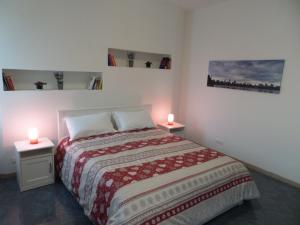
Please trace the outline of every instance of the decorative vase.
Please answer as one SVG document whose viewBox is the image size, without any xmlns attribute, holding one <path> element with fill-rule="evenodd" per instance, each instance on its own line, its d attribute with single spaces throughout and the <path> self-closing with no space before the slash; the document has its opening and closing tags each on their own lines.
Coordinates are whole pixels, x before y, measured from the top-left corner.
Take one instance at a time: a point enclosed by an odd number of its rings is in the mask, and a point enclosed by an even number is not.
<svg viewBox="0 0 300 225">
<path fill-rule="evenodd" d="M 54 72 L 54 75 L 57 81 L 57 84 L 58 90 L 63 90 L 63 82 L 64 84 L 63 80 L 64 76 L 63 72 Z"/>
<path fill-rule="evenodd" d="M 128 61 L 128 65 L 129 67 L 133 67 L 134 65 L 135 53 L 131 52 L 129 53 L 127 53 Z"/>
<path fill-rule="evenodd" d="M 134 65 L 134 61 L 133 60 L 129 60 L 128 62 L 128 66 L 131 67 L 135 66 Z"/>
</svg>

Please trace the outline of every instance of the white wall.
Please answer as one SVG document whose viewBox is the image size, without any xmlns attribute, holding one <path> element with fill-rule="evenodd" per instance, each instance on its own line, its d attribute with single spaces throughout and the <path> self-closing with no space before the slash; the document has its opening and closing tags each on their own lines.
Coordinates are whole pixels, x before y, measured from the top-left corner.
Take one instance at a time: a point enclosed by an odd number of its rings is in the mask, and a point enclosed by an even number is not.
<svg viewBox="0 0 300 225">
<path fill-rule="evenodd" d="M 294 181 L 300 183 L 300 106 L 299 102 L 300 80 L 299 72 L 300 54 L 300 0 L 230 0 L 191 13 L 187 16 L 186 25 L 185 50 L 182 83 L 181 120 L 186 123 L 189 137 L 207 146 L 221 150 L 228 154 Z M 280 95 L 215 88 L 206 87 L 209 60 L 254 59 L 282 59 L 286 59 L 281 91 Z M 223 143 L 217 144 L 216 139 Z"/>
<path fill-rule="evenodd" d="M 163 120 L 169 111 L 177 109 L 176 101 L 178 94 L 176 87 L 181 69 L 181 57 L 184 17 L 183 10 L 171 4 L 156 0 L 89 0 L 85 1 L 77 0 L 53 0 L 49 1 L 31 0 L 0 0 L 0 68 L 61 70 L 80 71 L 98 71 L 103 72 L 104 80 L 104 88 L 103 92 L 75 91 L 48 91 L 40 92 L 32 91 L 6 92 L 0 91 L 0 102 L 2 110 L 2 115 L 0 122 L 2 135 L 0 140 L 0 173 L 10 173 L 16 169 L 11 161 L 14 141 L 26 138 L 27 128 L 33 126 L 38 127 L 41 136 L 47 136 L 53 140 L 57 138 L 56 109 L 114 106 L 125 106 L 145 104 L 153 104 L 154 116 L 156 120 Z M 124 68 L 107 68 L 107 51 L 109 47 L 172 54 L 172 71 Z"/>
</svg>

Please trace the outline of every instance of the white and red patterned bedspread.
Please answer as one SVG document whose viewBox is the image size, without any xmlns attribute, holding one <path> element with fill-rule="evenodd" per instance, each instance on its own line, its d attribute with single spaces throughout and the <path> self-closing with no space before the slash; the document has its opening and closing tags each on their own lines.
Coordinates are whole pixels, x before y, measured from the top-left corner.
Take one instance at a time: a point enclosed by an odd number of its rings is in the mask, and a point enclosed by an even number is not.
<svg viewBox="0 0 300 225">
<path fill-rule="evenodd" d="M 162 224 L 201 224 L 221 212 L 243 200 L 259 197 L 259 193 L 254 182 L 243 164 L 219 152 L 202 147 L 192 142 L 158 129 L 141 129 L 130 131 L 111 133 L 69 141 L 69 138 L 63 139 L 59 145 L 55 156 L 57 172 L 65 185 L 74 195 L 82 206 L 85 212 L 94 224 Z"/>
</svg>

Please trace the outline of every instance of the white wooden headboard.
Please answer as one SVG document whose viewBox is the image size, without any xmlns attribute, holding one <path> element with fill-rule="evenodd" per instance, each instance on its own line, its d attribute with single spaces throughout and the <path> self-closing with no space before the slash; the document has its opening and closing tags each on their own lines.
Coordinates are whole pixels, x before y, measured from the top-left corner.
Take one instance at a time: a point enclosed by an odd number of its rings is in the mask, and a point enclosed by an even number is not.
<svg viewBox="0 0 300 225">
<path fill-rule="evenodd" d="M 67 136 L 68 136 L 68 132 L 65 121 L 64 117 L 69 117 L 76 116 L 93 114 L 103 112 L 123 111 L 135 111 L 144 110 L 152 114 L 152 105 L 142 105 L 144 106 L 126 107 L 119 107 L 103 108 L 83 109 L 58 110 L 57 112 L 58 132 L 58 141 Z"/>
</svg>

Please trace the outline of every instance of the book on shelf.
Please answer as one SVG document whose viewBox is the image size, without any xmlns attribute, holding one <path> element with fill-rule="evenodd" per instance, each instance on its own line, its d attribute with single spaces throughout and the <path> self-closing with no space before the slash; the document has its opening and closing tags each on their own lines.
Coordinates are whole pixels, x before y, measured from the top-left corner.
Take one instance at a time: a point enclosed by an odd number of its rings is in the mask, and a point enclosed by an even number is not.
<svg viewBox="0 0 300 225">
<path fill-rule="evenodd" d="M 113 55 L 109 53 L 108 56 L 108 66 L 117 66 L 115 58 Z"/>
<path fill-rule="evenodd" d="M 97 82 L 96 78 L 93 84 L 92 90 L 96 90 L 98 80 Z"/>
<path fill-rule="evenodd" d="M 92 90 L 93 88 L 94 83 L 96 79 L 96 78 L 94 75 L 91 79 L 90 84 L 89 82 L 88 90 Z"/>
<path fill-rule="evenodd" d="M 115 58 L 116 57 L 112 55 L 112 60 L 113 66 L 117 66 Z"/>
<path fill-rule="evenodd" d="M 162 69 L 171 69 L 171 59 L 168 57 L 163 57 L 161 61 L 160 66 L 159 68 Z"/>
<path fill-rule="evenodd" d="M 12 77 L 12 75 L 7 73 L 3 73 L 2 75 L 3 79 L 4 90 L 15 90 L 14 83 Z"/>
<path fill-rule="evenodd" d="M 102 78 L 100 77 L 92 77 L 90 82 L 89 85 L 88 89 L 91 90 L 102 90 L 103 82 Z"/>
<path fill-rule="evenodd" d="M 95 85 L 93 89 L 96 90 L 102 90 L 103 82 L 104 81 L 100 78 L 97 78 L 95 81 Z"/>
<path fill-rule="evenodd" d="M 103 88 L 103 79 L 100 80 L 99 90 L 102 90 Z"/>
<path fill-rule="evenodd" d="M 108 54 L 108 66 L 112 66 L 112 59 L 110 54 Z"/>
<path fill-rule="evenodd" d="M 3 73 L 2 72 L 3 83 L 3 87 L 6 92 L 8 89 L 8 84 L 5 78 L 5 74 Z"/>
</svg>

